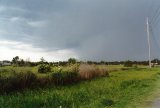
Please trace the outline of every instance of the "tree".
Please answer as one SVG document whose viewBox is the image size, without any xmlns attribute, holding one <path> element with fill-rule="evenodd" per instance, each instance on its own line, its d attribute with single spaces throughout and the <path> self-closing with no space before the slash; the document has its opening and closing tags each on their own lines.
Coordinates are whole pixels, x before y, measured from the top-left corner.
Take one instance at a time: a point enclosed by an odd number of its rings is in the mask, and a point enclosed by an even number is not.
<svg viewBox="0 0 160 108">
<path fill-rule="evenodd" d="M 18 65 L 21 66 L 25 66 L 25 62 L 22 58 L 19 62 L 18 60 Z"/>
<path fill-rule="evenodd" d="M 124 66 L 127 67 L 132 67 L 133 65 L 132 61 L 127 60 L 127 61 L 124 62 Z"/>
<path fill-rule="evenodd" d="M 31 66 L 30 58 L 27 58 L 25 61 L 25 65 L 27 66 Z"/>
<path fill-rule="evenodd" d="M 78 61 L 74 58 L 69 58 L 68 61 L 69 64 L 74 64 Z"/>
<path fill-rule="evenodd" d="M 18 65 L 19 57 L 20 56 L 17 56 L 12 59 L 12 63 L 15 65 Z"/>
<path fill-rule="evenodd" d="M 42 65 L 45 61 L 46 60 L 42 57 L 40 60 L 40 62 Z"/>
</svg>

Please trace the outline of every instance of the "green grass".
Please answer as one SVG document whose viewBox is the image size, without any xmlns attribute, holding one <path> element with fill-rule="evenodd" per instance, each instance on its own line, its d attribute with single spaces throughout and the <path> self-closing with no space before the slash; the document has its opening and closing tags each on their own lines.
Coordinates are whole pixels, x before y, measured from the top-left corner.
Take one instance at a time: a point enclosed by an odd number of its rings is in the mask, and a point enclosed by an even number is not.
<svg viewBox="0 0 160 108">
<path fill-rule="evenodd" d="M 19 93 L 20 92 L 15 92 L 11 94 L 5 95 L 0 95 L 0 107 L 4 107 L 4 108 L 8 107 L 23 108 L 38 108 L 43 107 L 58 108 L 62 105 L 62 108 L 98 108 L 111 107 L 118 108 L 139 107 L 144 102 L 143 100 L 155 89 L 158 79 L 158 75 L 160 71 L 160 68 L 147 69 L 143 69 L 137 68 L 139 69 L 132 69 L 124 71 L 120 70 L 119 71 L 110 73 L 110 77 L 97 78 L 93 80 L 89 81 L 83 81 L 80 83 L 74 85 L 66 86 L 61 86 L 52 88 L 48 88 L 35 90 L 27 90 L 23 92 Z"/>
<path fill-rule="evenodd" d="M 0 74 L 1 76 L 5 76 L 9 77 L 9 76 L 13 75 L 13 72 L 18 72 L 16 73 L 23 72 L 30 71 L 34 73 L 39 77 L 41 77 L 46 76 L 51 74 L 51 72 L 49 73 L 44 74 L 42 73 L 38 73 L 38 66 L 34 67 L 18 67 L 10 66 L 6 66 L 4 67 L 0 67 Z M 52 67 L 52 71 L 56 71 L 56 68 L 53 69 Z"/>
</svg>

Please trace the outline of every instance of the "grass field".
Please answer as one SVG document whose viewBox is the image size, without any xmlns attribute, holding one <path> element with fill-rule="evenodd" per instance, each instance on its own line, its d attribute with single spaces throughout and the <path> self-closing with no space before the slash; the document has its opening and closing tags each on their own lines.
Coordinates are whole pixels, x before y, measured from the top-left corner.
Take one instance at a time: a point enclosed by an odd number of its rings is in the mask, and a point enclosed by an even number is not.
<svg viewBox="0 0 160 108">
<path fill-rule="evenodd" d="M 149 98 L 152 93 L 155 89 L 156 85 L 159 80 L 160 68 L 146 69 L 140 67 L 140 68 L 131 69 L 127 70 L 121 70 L 121 66 L 111 66 L 108 68 L 113 69 L 118 68 L 118 70 L 114 72 L 111 72 L 109 77 L 106 77 L 96 78 L 89 81 L 82 81 L 76 84 L 72 85 L 59 86 L 55 87 L 39 89 L 33 90 L 29 89 L 22 92 L 15 92 L 8 94 L 4 95 L 0 95 L 0 107 L 7 108 L 7 107 L 22 108 L 38 108 L 42 107 L 59 108 L 60 106 L 63 108 L 102 108 L 106 107 L 121 108 L 135 107 L 139 107 L 144 104 L 147 97 Z M 36 70 L 36 66 L 35 68 L 21 68 L 24 69 L 28 69 L 34 71 Z M 7 68 L 13 68 L 11 67 L 4 67 Z M 17 70 L 21 70 L 19 67 Z"/>
</svg>

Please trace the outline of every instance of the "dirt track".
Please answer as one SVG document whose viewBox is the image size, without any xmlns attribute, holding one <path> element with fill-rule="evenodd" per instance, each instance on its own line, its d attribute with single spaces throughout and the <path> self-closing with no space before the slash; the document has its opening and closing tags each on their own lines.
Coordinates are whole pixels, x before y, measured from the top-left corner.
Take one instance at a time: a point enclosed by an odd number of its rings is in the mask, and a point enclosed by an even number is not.
<svg viewBox="0 0 160 108">
<path fill-rule="evenodd" d="M 160 98 L 158 98 L 158 100 L 157 98 L 153 104 L 152 108 L 160 108 Z"/>
</svg>

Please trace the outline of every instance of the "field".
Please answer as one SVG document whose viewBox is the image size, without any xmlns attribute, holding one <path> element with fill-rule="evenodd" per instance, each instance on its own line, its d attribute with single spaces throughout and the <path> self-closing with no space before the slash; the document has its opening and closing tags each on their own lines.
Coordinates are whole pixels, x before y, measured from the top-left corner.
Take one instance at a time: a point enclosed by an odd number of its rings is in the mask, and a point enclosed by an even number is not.
<svg viewBox="0 0 160 108">
<path fill-rule="evenodd" d="M 31 89 L 29 88 L 22 91 L 15 91 L 10 93 L 2 94 L 0 96 L 0 107 L 5 108 L 11 107 L 20 108 L 41 108 L 39 107 L 48 108 L 84 108 L 101 108 L 108 107 L 119 108 L 138 107 L 142 107 L 149 104 L 149 103 L 145 101 L 151 97 L 156 88 L 157 84 L 159 80 L 160 68 L 158 67 L 154 67 L 156 68 L 149 69 L 144 66 L 139 66 L 135 68 L 125 68 L 120 65 L 116 65 L 118 66 L 106 66 L 110 71 L 108 76 L 106 76 L 94 78 L 90 80 L 83 80 L 74 84 L 70 84 L 64 85 L 41 88 Z M 38 77 L 42 77 L 50 75 L 52 73 L 43 74 L 37 73 L 37 67 L 0 67 L 1 75 L 1 76 L 5 76 L 7 77 L 12 76 L 12 73 L 7 71 L 13 69 L 19 72 L 29 70 L 35 73 Z"/>
</svg>

